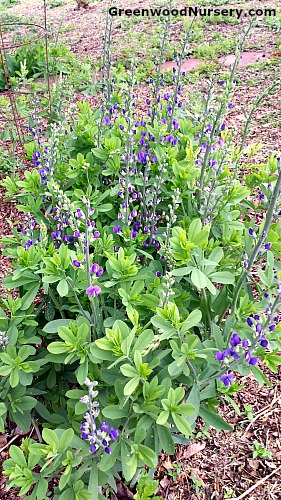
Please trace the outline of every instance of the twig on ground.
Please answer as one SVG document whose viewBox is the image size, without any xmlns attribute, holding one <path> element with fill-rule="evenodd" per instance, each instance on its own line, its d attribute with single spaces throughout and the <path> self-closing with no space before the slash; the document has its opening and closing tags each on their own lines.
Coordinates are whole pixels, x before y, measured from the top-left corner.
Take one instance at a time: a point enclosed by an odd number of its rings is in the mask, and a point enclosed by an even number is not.
<svg viewBox="0 0 281 500">
<path fill-rule="evenodd" d="M 280 466 L 268 475 L 261 479 L 238 497 L 229 499 L 232 500 L 241 500 L 263 483 L 267 481 L 269 478 L 275 474 L 280 470 L 281 470 L 281 464 Z"/>
</svg>

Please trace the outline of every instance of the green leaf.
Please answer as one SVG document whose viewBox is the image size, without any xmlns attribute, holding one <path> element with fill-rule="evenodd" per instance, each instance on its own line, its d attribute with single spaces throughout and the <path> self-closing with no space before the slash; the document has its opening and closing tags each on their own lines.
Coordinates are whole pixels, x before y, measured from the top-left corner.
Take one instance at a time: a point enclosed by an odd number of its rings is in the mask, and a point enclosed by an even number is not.
<svg viewBox="0 0 281 500">
<path fill-rule="evenodd" d="M 59 447 L 59 440 L 55 432 L 50 429 L 44 428 L 42 432 L 42 436 L 44 441 L 48 444 L 53 445 L 57 448 Z"/>
<path fill-rule="evenodd" d="M 165 410 L 167 411 L 162 411 L 159 415 L 156 421 L 156 424 L 160 425 L 164 425 L 167 421 L 169 417 L 170 413 L 169 410 Z"/>
<path fill-rule="evenodd" d="M 132 366 L 128 364 L 125 364 L 120 367 L 120 370 L 124 376 L 132 378 L 133 377 L 139 376 L 139 374 L 137 370 Z M 136 352 L 138 352 L 137 350 Z"/>
<path fill-rule="evenodd" d="M 74 432 L 72 428 L 69 428 L 64 431 L 61 437 L 59 445 L 60 448 L 63 452 L 69 446 L 74 436 Z"/>
<path fill-rule="evenodd" d="M 195 410 L 194 406 L 192 404 L 188 403 L 184 403 L 180 405 L 179 405 L 177 410 L 177 414 L 180 414 L 186 416 L 191 416 L 194 414 Z"/>
<path fill-rule="evenodd" d="M 202 312 L 199 310 L 195 309 L 190 313 L 184 322 L 181 328 L 182 333 L 185 333 L 190 329 L 198 324 L 201 320 L 202 316 Z"/>
<path fill-rule="evenodd" d="M 142 352 L 145 349 L 150 345 L 154 337 L 154 335 L 153 331 L 149 329 L 150 330 L 145 330 L 141 333 L 137 339 L 132 351 L 132 355 L 136 351 Z"/>
<path fill-rule="evenodd" d="M 140 377 L 136 377 L 134 378 L 133 378 L 125 385 L 124 390 L 124 395 L 126 396 L 130 396 L 134 391 L 137 387 L 139 383 Z"/>
<path fill-rule="evenodd" d="M 26 311 L 30 306 L 33 302 L 37 294 L 40 287 L 40 284 L 37 284 L 31 288 L 21 299 L 22 303 L 21 309 L 24 311 Z"/>
<path fill-rule="evenodd" d="M 130 481 L 134 475 L 136 471 L 137 465 L 137 461 L 136 459 L 134 464 L 130 464 L 129 460 L 131 455 L 130 452 L 129 448 L 126 443 L 122 442 L 121 445 L 121 454 L 122 472 L 124 476 L 126 481 Z"/>
<path fill-rule="evenodd" d="M 226 284 L 233 284 L 235 281 L 235 277 L 233 273 L 226 271 L 220 271 L 209 274 L 208 277 L 213 281 L 211 282 Z"/>
<path fill-rule="evenodd" d="M 197 269 L 193 269 L 192 273 L 191 274 L 191 280 L 193 284 L 194 285 L 199 289 L 208 288 L 210 292 L 214 295 L 216 294 L 216 288 L 208 278 L 201 270 Z"/>
<path fill-rule="evenodd" d="M 108 456 L 105 452 L 102 456 L 99 466 L 99 470 L 105 472 L 113 467 L 116 461 L 118 455 L 120 451 L 120 442 L 115 442 L 110 446 L 111 448 L 111 454 L 109 455 Z"/>
<path fill-rule="evenodd" d="M 11 371 L 11 372 L 9 380 L 10 384 L 12 388 L 16 387 L 19 383 L 19 370 L 15 368 Z"/>
<path fill-rule="evenodd" d="M 63 297 L 67 296 L 68 292 L 68 284 L 66 280 L 67 279 L 63 279 L 58 283 L 57 287 L 57 291 L 60 296 Z"/>
<path fill-rule="evenodd" d="M 218 430 L 233 430 L 233 428 L 218 415 L 207 410 L 202 408 L 200 408 L 199 412 L 199 416 L 203 419 L 208 426 L 212 426 Z"/>
<path fill-rule="evenodd" d="M 113 420 L 121 418 L 125 418 L 128 416 L 128 412 L 124 409 L 119 408 L 118 405 L 109 405 L 102 410 L 102 413 L 106 419 L 107 417 L 108 419 Z"/>
<path fill-rule="evenodd" d="M 165 451 L 168 455 L 173 455 L 175 451 L 175 448 L 173 440 L 171 434 L 170 429 L 164 426 L 160 426 L 158 429 L 158 433 L 159 441 L 161 449 Z"/>
<path fill-rule="evenodd" d="M 63 342 L 62 342 L 56 341 L 58 342 L 53 342 L 49 344 L 47 348 L 50 353 L 55 354 L 59 354 L 66 353 L 69 351 L 69 347 Z"/>
<path fill-rule="evenodd" d="M 191 220 L 191 222 L 188 231 L 188 240 L 192 242 L 193 242 L 194 238 L 199 234 L 202 229 L 202 224 L 200 219 L 198 218 Z"/>
<path fill-rule="evenodd" d="M 57 333 L 60 326 L 64 326 L 68 327 L 71 320 L 69 319 L 60 319 L 52 321 L 51 321 L 44 326 L 43 331 L 43 332 L 48 333 Z"/>
<path fill-rule="evenodd" d="M 191 437 L 192 431 L 190 424 L 181 416 L 175 413 L 172 413 L 172 417 L 176 426 L 181 433 L 187 438 Z"/>
<path fill-rule="evenodd" d="M 11 445 L 9 451 L 11 459 L 18 465 L 23 468 L 26 468 L 27 466 L 26 460 L 23 452 L 20 448 L 14 445 Z"/>
<path fill-rule="evenodd" d="M 138 444 L 138 452 L 141 454 L 143 462 L 151 468 L 152 468 L 156 467 L 157 463 L 157 457 L 154 451 L 152 450 L 148 447 L 144 445 L 140 444 Z"/>
</svg>

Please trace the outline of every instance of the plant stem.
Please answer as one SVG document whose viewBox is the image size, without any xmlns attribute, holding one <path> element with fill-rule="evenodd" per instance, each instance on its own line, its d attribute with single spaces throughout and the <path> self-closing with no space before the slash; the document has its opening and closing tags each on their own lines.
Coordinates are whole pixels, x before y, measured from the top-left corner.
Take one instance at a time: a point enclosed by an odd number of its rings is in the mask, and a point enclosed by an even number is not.
<svg viewBox="0 0 281 500">
<path fill-rule="evenodd" d="M 52 301 L 60 313 L 62 318 L 65 319 L 65 314 L 63 310 L 62 311 L 62 306 L 55 296 L 55 295 L 50 286 L 49 285 L 48 294 Z"/>
</svg>

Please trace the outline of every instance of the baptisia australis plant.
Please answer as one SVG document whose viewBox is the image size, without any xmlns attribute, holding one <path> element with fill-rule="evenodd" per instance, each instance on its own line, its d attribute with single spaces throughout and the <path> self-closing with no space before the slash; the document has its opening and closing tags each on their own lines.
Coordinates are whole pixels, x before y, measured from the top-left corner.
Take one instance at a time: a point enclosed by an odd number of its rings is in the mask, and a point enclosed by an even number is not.
<svg viewBox="0 0 281 500">
<path fill-rule="evenodd" d="M 88 102 L 79 102 L 44 132 L 39 121 L 31 124 L 34 141 L 26 147 L 29 158 L 33 156 L 35 170 L 26 172 L 23 180 L 7 178 L 4 182 L 9 196 L 18 199 L 25 218 L 20 229 L 14 228 L 12 238 L 2 238 L 4 253 L 12 258 L 13 274 L 4 278 L 4 287 L 19 291 L 16 299 L 9 296 L 0 311 L 1 351 L 0 425 L 7 426 L 7 416 L 27 433 L 32 421 L 39 443 L 32 439 L 25 439 L 19 449 L 11 448 L 10 459 L 3 465 L 11 486 L 21 488 L 20 495 L 24 495 L 33 487 L 29 498 L 45 498 L 49 481 L 54 487 L 54 498 L 103 498 L 109 489 L 116 491 L 116 479 L 134 484 L 145 465 L 152 470 L 156 467 L 158 452 L 174 453 L 176 443 L 189 443 L 198 417 L 222 430 L 231 428 L 217 413 L 218 395 L 229 402 L 237 387 L 234 377 L 252 372 L 260 384 L 269 383 L 262 370 L 263 363 L 274 371 L 280 362 L 280 327 L 278 321 L 280 305 L 281 254 L 280 193 L 281 176 L 279 154 L 273 154 L 266 163 L 246 175 L 241 158 L 250 157 L 256 152 L 255 146 L 245 145 L 249 120 L 239 143 L 226 125 L 232 106 L 235 72 L 245 36 L 239 42 L 235 64 L 217 90 L 211 85 L 203 97 L 184 106 L 181 62 L 187 55 L 187 37 L 178 49 L 171 88 L 165 89 L 162 70 L 169 23 L 165 23 L 157 69 L 150 82 L 152 94 L 147 97 L 145 116 L 137 111 L 134 66 L 125 74 L 110 68 L 112 58 L 110 46 L 105 49 L 100 87 L 101 106 L 93 110 Z M 108 19 L 106 43 L 111 43 L 113 29 Z M 259 223 L 249 217 L 254 211 L 260 212 Z M 251 200 L 255 192 L 259 194 L 257 208 Z M 255 102 L 250 116 L 260 103 L 260 99 Z"/>
</svg>

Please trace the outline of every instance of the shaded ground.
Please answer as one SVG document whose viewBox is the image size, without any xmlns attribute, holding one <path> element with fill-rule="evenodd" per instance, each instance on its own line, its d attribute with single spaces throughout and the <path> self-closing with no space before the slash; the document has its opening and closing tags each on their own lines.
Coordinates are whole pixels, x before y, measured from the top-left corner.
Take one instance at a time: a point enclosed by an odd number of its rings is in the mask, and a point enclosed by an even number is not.
<svg viewBox="0 0 281 500">
<path fill-rule="evenodd" d="M 281 371 L 277 375 L 266 372 L 272 383 L 272 388 L 265 386 L 261 388 L 251 376 L 240 378 L 245 387 L 236 397 L 235 401 L 241 412 L 239 418 L 229 404 L 220 406 L 220 413 L 234 428 L 234 432 L 224 431 L 217 433 L 212 429 L 208 431 L 204 430 L 202 422 L 198 421 L 195 441 L 187 447 L 179 446 L 174 457 L 160 456 L 156 477 L 160 482 L 158 494 L 168 499 L 191 500 L 238 498 L 273 500 L 281 499 L 281 431 L 280 427 L 281 403 Z M 239 136 L 247 115 L 255 99 L 280 76 L 281 64 L 280 52 L 281 44 L 281 34 L 270 31 L 262 19 L 247 41 L 245 50 L 257 51 L 268 56 L 248 67 L 239 66 L 237 73 L 237 83 L 233 100 L 233 107 L 227 119 L 228 126 L 235 130 Z M 105 2 L 94 2 L 89 9 L 74 11 L 75 2 L 64 2 L 63 6 L 48 10 L 48 22 L 53 24 L 55 30 L 59 28 L 59 37 L 66 40 L 72 51 L 79 56 L 89 55 L 98 63 L 102 48 L 106 6 Z M 233 52 L 233 43 L 241 30 L 241 24 L 229 18 L 227 22 L 217 24 L 202 20 L 196 28 L 191 47 L 190 55 L 202 61 L 203 70 L 195 69 L 190 73 L 190 79 L 185 92 L 185 100 L 190 100 L 190 94 L 206 88 L 211 70 L 219 71 L 218 59 Z M 116 18 L 113 31 L 113 59 L 121 60 L 125 67 L 133 51 L 144 66 L 149 71 L 148 63 L 157 49 L 156 21 L 151 19 Z M 264 162 L 273 151 L 281 151 L 281 121 L 280 90 L 265 98 L 250 127 L 249 142 L 263 143 L 263 149 L 253 157 L 256 163 Z M 33 0 L 25 0 L 8 11 L 28 19 L 33 18 L 36 23 L 43 24 L 42 4 Z M 4 201 L 4 193 L 0 190 L 0 235 L 12 234 L 8 220 L 17 221 L 20 216 L 13 205 Z M 20 444 L 21 435 L 18 429 L 14 429 L 8 434 L 0 437 L 0 461 L 8 457 L 8 443 Z M 167 59 L 171 59 L 174 48 L 182 36 L 182 21 L 175 19 L 172 31 Z M 267 449 L 273 458 L 253 458 L 253 444 L 256 441 Z M 19 498 L 16 491 L 5 492 L 5 481 L 2 477 L 0 481 L 0 497 L 7 500 Z M 141 83 L 136 91 L 140 100 L 139 109 L 149 92 L 147 84 Z M 9 265 L 8 259 L 0 255 L 0 280 L 4 276 Z M 253 1 L 234 5 L 245 8 L 266 6 L 266 2 Z M 134 8 L 152 6 L 147 0 L 134 1 Z M 122 0 L 122 8 L 132 8 L 130 0 Z M 255 419 L 251 420 L 250 406 Z M 186 26 L 188 20 L 182 20 Z"/>
</svg>

